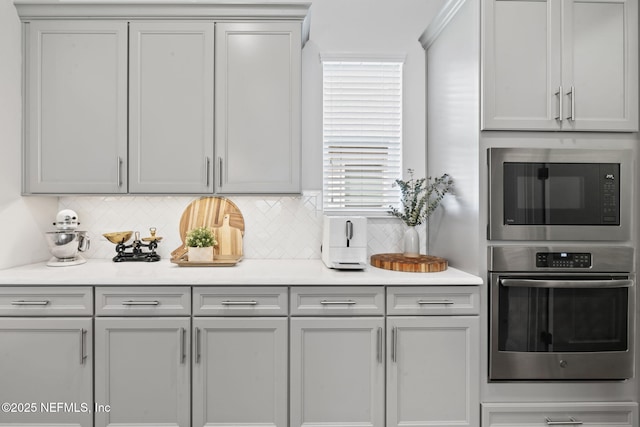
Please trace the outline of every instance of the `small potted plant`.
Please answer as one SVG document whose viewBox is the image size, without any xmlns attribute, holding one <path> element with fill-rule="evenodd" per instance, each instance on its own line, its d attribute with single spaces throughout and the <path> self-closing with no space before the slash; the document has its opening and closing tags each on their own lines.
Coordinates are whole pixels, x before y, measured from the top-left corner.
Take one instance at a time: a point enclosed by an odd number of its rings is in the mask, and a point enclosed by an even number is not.
<svg viewBox="0 0 640 427">
<path fill-rule="evenodd" d="M 213 230 L 211 228 L 202 226 L 187 231 L 185 243 L 188 249 L 188 258 L 189 262 L 212 262 L 214 257 L 214 247 L 218 244 Z"/>
<path fill-rule="evenodd" d="M 426 178 L 414 179 L 414 169 L 408 169 L 410 178 L 407 182 L 398 178 L 395 182 L 400 188 L 402 195 L 401 199 L 402 207 L 402 211 L 391 205 L 389 213 L 403 220 L 408 227 L 404 237 L 404 255 L 410 257 L 417 257 L 420 255 L 419 250 L 419 239 L 417 231 L 415 227 L 427 220 L 439 205 L 443 198 L 453 187 L 453 181 L 449 175 L 445 173 L 441 176 L 434 179 L 430 177 Z"/>
</svg>

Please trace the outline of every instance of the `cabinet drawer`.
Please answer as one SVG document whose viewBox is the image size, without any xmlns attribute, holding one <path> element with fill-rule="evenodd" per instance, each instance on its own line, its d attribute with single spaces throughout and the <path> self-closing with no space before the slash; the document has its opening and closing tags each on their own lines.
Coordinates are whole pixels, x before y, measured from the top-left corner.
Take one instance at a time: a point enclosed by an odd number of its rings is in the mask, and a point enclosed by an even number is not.
<svg viewBox="0 0 640 427">
<path fill-rule="evenodd" d="M 291 315 L 336 316 L 371 315 L 384 315 L 384 287 L 291 287 Z"/>
<path fill-rule="evenodd" d="M 91 316 L 93 312 L 92 287 L 0 287 L 0 316 Z"/>
<path fill-rule="evenodd" d="M 435 286 L 433 287 L 388 287 L 387 292 L 387 315 L 478 315 L 480 307 L 480 289 L 476 286 Z"/>
<path fill-rule="evenodd" d="M 193 314 L 197 316 L 287 316 L 288 310 L 287 287 L 198 287 L 193 290 L 194 294 L 193 303 Z"/>
<path fill-rule="evenodd" d="M 627 427 L 636 426 L 638 421 L 637 403 L 629 402 L 582 402 L 560 403 L 495 403 L 482 405 L 482 426 L 490 427 L 495 426 L 519 426 L 524 425 L 532 427 L 565 426 L 573 425 L 590 426 L 608 426 Z"/>
<path fill-rule="evenodd" d="M 190 288 L 184 287 L 96 287 L 96 316 L 156 316 L 189 315 L 191 311 L 190 306 L 191 297 Z"/>
</svg>

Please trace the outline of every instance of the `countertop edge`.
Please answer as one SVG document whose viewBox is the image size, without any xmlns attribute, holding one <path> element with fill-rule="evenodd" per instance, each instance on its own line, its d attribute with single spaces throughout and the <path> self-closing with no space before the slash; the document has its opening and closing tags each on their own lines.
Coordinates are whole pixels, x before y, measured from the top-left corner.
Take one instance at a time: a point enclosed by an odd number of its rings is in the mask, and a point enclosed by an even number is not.
<svg viewBox="0 0 640 427">
<path fill-rule="evenodd" d="M 236 266 L 226 267 L 180 267 L 165 260 L 155 263 L 115 263 L 110 260 L 93 259 L 84 264 L 76 266 L 48 267 L 45 262 L 32 264 L 0 270 L 0 286 L 77 286 L 81 285 L 98 286 L 224 286 L 233 285 L 256 286 L 346 286 L 383 285 L 428 286 L 444 285 L 451 286 L 478 286 L 484 283 L 482 278 L 451 267 L 442 272 L 424 273 L 390 271 L 368 266 L 365 270 L 353 271 L 332 270 L 324 266 L 321 260 L 245 259 Z"/>
</svg>

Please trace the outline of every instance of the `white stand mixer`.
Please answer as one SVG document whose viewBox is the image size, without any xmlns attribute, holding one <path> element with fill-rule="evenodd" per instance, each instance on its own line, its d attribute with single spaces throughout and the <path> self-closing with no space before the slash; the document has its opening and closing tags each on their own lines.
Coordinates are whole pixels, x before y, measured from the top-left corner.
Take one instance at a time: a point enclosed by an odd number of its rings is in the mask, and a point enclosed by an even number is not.
<svg viewBox="0 0 640 427">
<path fill-rule="evenodd" d="M 60 211 L 56 216 L 56 221 L 52 224 L 57 227 L 57 231 L 46 232 L 45 236 L 48 243 L 50 252 L 53 256 L 46 265 L 51 266 L 69 266 L 82 264 L 86 262 L 86 259 L 79 255 L 78 252 L 83 252 L 89 249 L 90 245 L 90 240 L 86 234 L 86 231 L 76 231 L 79 224 L 77 213 L 72 210 L 66 209 Z"/>
</svg>

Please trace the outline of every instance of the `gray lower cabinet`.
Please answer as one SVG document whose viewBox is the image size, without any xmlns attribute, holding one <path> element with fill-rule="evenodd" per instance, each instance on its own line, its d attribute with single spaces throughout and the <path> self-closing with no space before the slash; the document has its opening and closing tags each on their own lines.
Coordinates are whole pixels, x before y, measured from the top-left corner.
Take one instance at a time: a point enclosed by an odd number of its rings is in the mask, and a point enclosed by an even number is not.
<svg viewBox="0 0 640 427">
<path fill-rule="evenodd" d="M 384 426 L 385 401 L 384 314 L 384 287 L 380 286 L 330 286 L 308 287 L 291 287 L 290 352 L 291 361 L 290 366 L 291 383 L 290 388 L 290 427 L 331 425 L 380 427 Z"/>
<path fill-rule="evenodd" d="M 95 427 L 120 426 L 165 426 L 190 427 L 190 353 L 191 308 L 189 304 L 191 297 L 190 287 L 97 287 L 95 291 L 96 298 L 95 341 L 95 400 L 98 405 L 109 407 L 108 411 L 95 412 Z"/>
<path fill-rule="evenodd" d="M 192 384 L 193 390 L 193 427 L 255 425 L 278 427 L 287 427 L 288 351 L 287 317 L 210 317 L 212 318 L 193 318 L 194 335 L 193 368 Z"/>
<path fill-rule="evenodd" d="M 95 427 L 120 426 L 146 426 L 153 425 L 190 427 L 190 366 L 188 354 L 189 344 L 190 318 L 96 318 L 95 323 L 96 333 L 95 356 L 95 398 L 98 405 L 108 405 L 109 411 L 95 412 Z"/>
<path fill-rule="evenodd" d="M 92 324 L 93 296 L 91 287 L 48 287 L 12 286 L 0 288 L 0 401 L 3 405 L 0 414 L 0 426 L 23 427 L 51 426 L 78 427 L 91 427 L 93 423 L 93 329 Z"/>
<path fill-rule="evenodd" d="M 479 288 L 474 286 L 432 286 L 428 287 L 387 287 L 387 400 L 386 427 L 397 427 L 407 425 L 418 427 L 442 427 L 446 426 L 475 427 L 479 425 L 479 336 L 480 332 L 479 319 Z"/>
<path fill-rule="evenodd" d="M 477 316 L 462 316 L 452 317 L 436 316 L 430 317 L 387 317 L 387 334 L 390 338 L 388 346 L 387 385 L 387 427 L 397 427 L 409 424 L 416 427 L 448 426 L 452 425 L 471 427 L 478 425 L 478 389 L 479 371 L 477 362 L 479 345 L 479 320 Z"/>
<path fill-rule="evenodd" d="M 385 381 L 383 342 L 384 317 L 375 317 L 291 318 L 291 391 L 290 395 L 291 409 L 290 427 L 330 425 L 384 427 Z"/>
<path fill-rule="evenodd" d="M 47 426 L 88 427 L 93 426 L 93 367 L 91 354 L 92 344 L 92 318 L 25 318 L 9 317 L 0 319 L 0 401 L 4 405 L 0 414 L 0 426 L 25 427 Z M 59 407 L 58 402 L 64 405 Z"/>
</svg>

